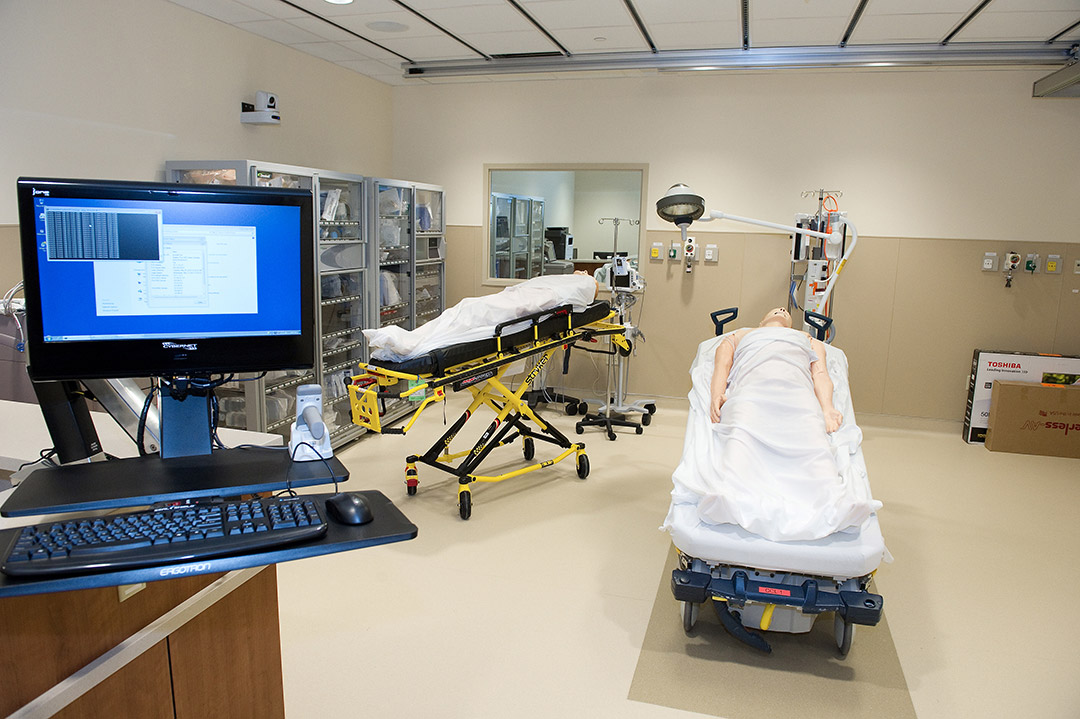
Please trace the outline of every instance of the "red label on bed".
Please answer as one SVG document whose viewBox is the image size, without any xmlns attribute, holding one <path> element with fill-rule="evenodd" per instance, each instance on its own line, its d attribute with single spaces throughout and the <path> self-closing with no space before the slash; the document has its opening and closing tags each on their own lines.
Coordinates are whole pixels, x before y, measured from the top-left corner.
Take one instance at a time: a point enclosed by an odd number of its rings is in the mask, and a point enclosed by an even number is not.
<svg viewBox="0 0 1080 719">
<path fill-rule="evenodd" d="M 792 591 L 788 590 L 762 586 L 758 588 L 759 593 L 790 597 Z"/>
</svg>

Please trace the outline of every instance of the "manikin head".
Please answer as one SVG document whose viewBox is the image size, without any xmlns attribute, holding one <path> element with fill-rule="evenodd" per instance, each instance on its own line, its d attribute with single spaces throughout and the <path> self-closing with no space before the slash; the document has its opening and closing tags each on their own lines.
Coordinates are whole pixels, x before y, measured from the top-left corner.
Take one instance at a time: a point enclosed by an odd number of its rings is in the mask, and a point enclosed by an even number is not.
<svg viewBox="0 0 1080 719">
<path fill-rule="evenodd" d="M 792 328 L 792 318 L 786 308 L 782 307 L 778 307 L 770 310 L 766 313 L 758 327 L 779 327 Z"/>
</svg>

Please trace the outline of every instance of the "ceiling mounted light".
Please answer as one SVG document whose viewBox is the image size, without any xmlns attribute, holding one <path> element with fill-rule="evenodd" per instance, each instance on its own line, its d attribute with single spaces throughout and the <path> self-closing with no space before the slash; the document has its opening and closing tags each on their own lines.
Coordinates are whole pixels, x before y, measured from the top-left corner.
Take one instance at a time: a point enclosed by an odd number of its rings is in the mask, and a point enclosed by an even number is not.
<svg viewBox="0 0 1080 719">
<path fill-rule="evenodd" d="M 395 21 L 374 21 L 366 24 L 366 27 L 377 32 L 382 32 L 399 33 L 409 30 L 409 26 Z"/>
</svg>

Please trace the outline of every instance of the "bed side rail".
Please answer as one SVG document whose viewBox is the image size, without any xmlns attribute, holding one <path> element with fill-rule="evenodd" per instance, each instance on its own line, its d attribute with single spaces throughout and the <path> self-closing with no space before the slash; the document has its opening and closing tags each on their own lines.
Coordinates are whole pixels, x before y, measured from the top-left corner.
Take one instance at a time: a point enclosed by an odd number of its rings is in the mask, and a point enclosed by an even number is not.
<svg viewBox="0 0 1080 719">
<path fill-rule="evenodd" d="M 737 571 L 728 579 L 720 579 L 709 574 L 688 569 L 675 569 L 672 574 L 672 593 L 677 600 L 698 603 L 702 603 L 711 598 L 723 600 L 734 606 L 740 606 L 748 601 L 795 607 L 808 614 L 817 614 L 830 611 L 836 612 L 852 623 L 875 626 L 880 620 L 883 609 L 883 596 L 864 591 L 827 591 L 820 588 L 817 580 L 807 579 L 800 585 L 780 584 L 750 579 L 745 571 Z"/>
</svg>

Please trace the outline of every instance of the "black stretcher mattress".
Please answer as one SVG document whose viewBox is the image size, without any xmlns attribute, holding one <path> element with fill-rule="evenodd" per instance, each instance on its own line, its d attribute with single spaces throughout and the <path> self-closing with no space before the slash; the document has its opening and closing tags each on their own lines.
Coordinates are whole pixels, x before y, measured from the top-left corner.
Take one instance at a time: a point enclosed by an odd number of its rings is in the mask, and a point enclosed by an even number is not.
<svg viewBox="0 0 1080 719">
<path fill-rule="evenodd" d="M 437 348 L 422 355 L 400 362 L 372 359 L 368 365 L 402 373 L 418 375 L 439 375 L 451 367 L 496 353 L 500 347 L 494 337 Z M 607 301 L 597 301 L 580 312 L 571 312 L 571 327 L 576 328 L 604 319 L 611 311 Z M 567 328 L 566 315 L 551 315 L 538 323 L 538 337 L 542 340 L 553 336 Z M 502 336 L 502 347 L 504 351 L 533 340 L 535 327 L 531 324 L 522 330 Z"/>
</svg>

